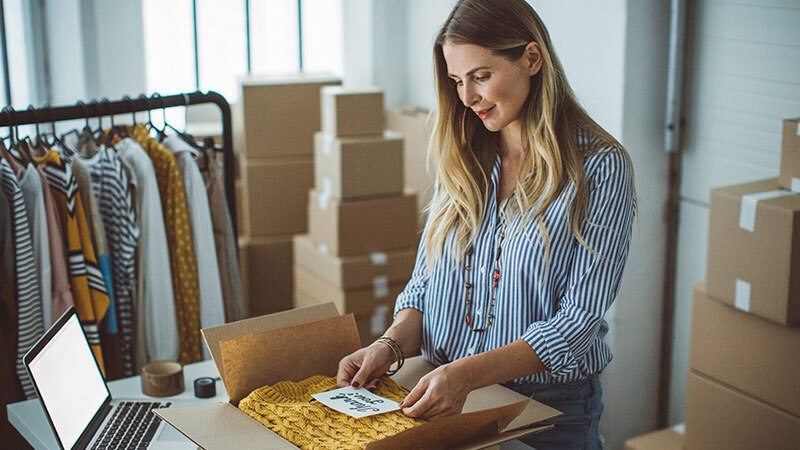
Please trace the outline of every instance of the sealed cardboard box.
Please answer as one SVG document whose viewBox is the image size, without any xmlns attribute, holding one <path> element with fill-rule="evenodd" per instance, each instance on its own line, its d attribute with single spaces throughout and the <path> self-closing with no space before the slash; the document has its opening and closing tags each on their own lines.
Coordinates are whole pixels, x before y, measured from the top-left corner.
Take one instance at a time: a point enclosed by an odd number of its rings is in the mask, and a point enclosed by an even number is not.
<svg viewBox="0 0 800 450">
<path fill-rule="evenodd" d="M 800 440 L 800 417 L 792 415 L 738 390 L 734 389 L 700 373 L 690 370 L 687 383 L 685 420 L 686 420 L 685 448 L 691 450 L 700 449 L 704 450 L 717 449 L 733 450 L 772 449 L 784 449 L 797 448 L 797 444 Z"/>
<path fill-rule="evenodd" d="M 315 168 L 315 188 L 332 196 L 344 199 L 373 196 L 400 194 L 404 191 L 403 164 L 403 140 L 399 133 L 387 130 L 382 135 L 363 137 L 340 138 L 321 132 L 315 134 L 314 160 Z"/>
<path fill-rule="evenodd" d="M 428 171 L 427 162 L 428 147 L 432 132 L 432 121 L 428 119 L 429 113 L 424 110 L 412 107 L 403 107 L 386 111 L 386 127 L 401 133 L 404 139 L 404 156 L 405 186 L 418 194 L 417 205 L 419 216 L 419 230 L 423 229 L 426 218 L 424 208 L 430 200 L 433 194 L 434 176 Z"/>
<path fill-rule="evenodd" d="M 787 327 L 735 309 L 713 299 L 706 294 L 704 286 L 700 285 L 694 288 L 691 334 L 690 368 L 713 378 L 800 417 L 800 331 L 800 327 Z"/>
<path fill-rule="evenodd" d="M 372 135 L 382 135 L 385 127 L 383 101 L 383 93 L 380 89 L 372 87 L 362 88 L 348 88 L 337 86 L 331 86 L 322 88 L 320 97 L 322 113 L 322 132 L 337 137 Z"/>
<path fill-rule="evenodd" d="M 406 283 L 410 278 L 416 258 L 416 248 L 387 251 L 379 251 L 368 254 L 345 257 L 338 257 L 321 251 L 307 235 L 296 235 L 294 239 L 294 252 L 295 264 L 302 266 L 335 287 L 341 289 L 366 288 L 381 283 Z"/>
<path fill-rule="evenodd" d="M 786 325 L 800 323 L 800 194 L 779 188 L 775 178 L 756 182 L 715 189 L 711 193 L 706 287 L 709 295 L 745 311 Z"/>
<path fill-rule="evenodd" d="M 291 309 L 294 289 L 292 239 L 291 235 L 265 238 L 252 238 L 244 237 L 239 239 L 239 255 L 243 288 L 242 293 L 247 306 L 248 316 L 253 317 Z"/>
<path fill-rule="evenodd" d="M 779 182 L 781 187 L 795 191 L 800 191 L 800 118 L 784 119 L 783 124 L 781 154 Z"/>
<path fill-rule="evenodd" d="M 245 158 L 258 158 L 288 155 L 311 155 L 313 151 L 313 134 L 320 129 L 320 90 L 323 86 L 340 85 L 342 81 L 331 75 L 296 74 L 289 76 L 248 76 L 240 79 L 241 91 L 234 122 L 236 132 L 235 143 Z"/>
<path fill-rule="evenodd" d="M 292 444 L 233 406 L 255 389 L 284 380 L 298 381 L 313 375 L 335 376 L 341 358 L 361 347 L 353 315 L 340 316 L 332 303 L 254 318 L 201 330 L 231 402 L 156 409 L 155 413 L 204 449 L 273 448 L 297 448 Z M 496 384 L 470 392 L 461 414 L 418 426 L 391 437 L 370 444 L 367 448 L 378 449 L 414 448 L 419 449 L 474 449 L 487 447 L 536 432 L 545 432 L 551 427 L 535 427 L 537 423 L 559 415 L 558 411 Z M 409 390 L 434 367 L 418 356 L 406 360 L 404 367 L 391 378 Z"/>
<path fill-rule="evenodd" d="M 313 183 L 313 158 L 307 156 L 261 159 L 247 159 L 242 166 L 242 236 L 266 236 L 270 235 L 303 233 L 307 230 L 308 222 L 307 194 Z"/>
<path fill-rule="evenodd" d="M 406 194 L 394 197 L 384 197 L 360 200 L 344 201 L 335 198 L 323 196 L 316 190 L 310 190 L 309 195 L 309 234 L 315 243 L 322 246 L 323 251 L 338 256 L 350 256 L 380 251 L 411 248 L 415 246 L 417 241 L 416 203 L 414 194 Z"/>
<path fill-rule="evenodd" d="M 683 448 L 683 434 L 678 432 L 675 428 L 667 428 L 633 438 L 629 439 L 625 444 L 624 450 L 679 450 Z"/>
</svg>

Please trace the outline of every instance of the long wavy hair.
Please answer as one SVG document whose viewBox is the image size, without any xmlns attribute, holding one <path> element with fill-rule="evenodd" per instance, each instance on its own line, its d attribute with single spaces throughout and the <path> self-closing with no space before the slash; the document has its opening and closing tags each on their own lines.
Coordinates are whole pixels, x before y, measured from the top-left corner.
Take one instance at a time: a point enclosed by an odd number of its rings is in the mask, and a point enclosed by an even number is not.
<svg viewBox="0 0 800 450">
<path fill-rule="evenodd" d="M 440 29 L 434 45 L 434 67 L 438 104 L 433 134 L 428 152 L 429 166 L 435 170 L 436 192 L 428 206 L 430 215 L 425 247 L 429 269 L 440 258 L 448 235 L 454 230 L 453 243 L 456 261 L 461 261 L 478 234 L 489 193 L 489 176 L 500 145 L 500 133 L 488 131 L 477 117 L 460 100 L 453 81 L 449 77 L 443 50 L 445 44 L 475 44 L 491 50 L 496 55 L 515 61 L 523 56 L 527 43 L 536 42 L 541 50 L 542 69 L 530 79 L 530 91 L 521 111 L 523 154 L 514 192 L 515 201 L 509 205 L 508 220 L 516 214 L 524 213 L 523 226 L 536 219 L 545 242 L 545 261 L 549 260 L 549 237 L 542 218 L 544 211 L 555 201 L 569 180 L 575 185 L 576 195 L 569 211 L 572 231 L 578 241 L 593 252 L 581 235 L 580 228 L 588 202 L 588 189 L 584 165 L 586 156 L 593 150 L 604 148 L 623 153 L 630 164 L 627 153 L 617 140 L 596 123 L 580 105 L 567 81 L 563 68 L 554 51 L 548 31 L 535 11 L 523 0 L 460 0 Z M 591 145 L 578 145 L 578 132 L 591 137 Z"/>
</svg>

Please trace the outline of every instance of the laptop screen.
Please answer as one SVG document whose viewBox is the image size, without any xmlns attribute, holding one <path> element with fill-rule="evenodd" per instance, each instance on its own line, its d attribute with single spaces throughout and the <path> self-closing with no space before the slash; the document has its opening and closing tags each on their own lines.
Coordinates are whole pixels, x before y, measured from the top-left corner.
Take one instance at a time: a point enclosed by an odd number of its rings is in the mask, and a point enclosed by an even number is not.
<svg viewBox="0 0 800 450">
<path fill-rule="evenodd" d="M 28 367 L 41 399 L 61 444 L 66 449 L 70 449 L 75 444 L 110 394 L 99 370 L 84 334 L 77 316 L 73 313 L 30 362 Z"/>
</svg>

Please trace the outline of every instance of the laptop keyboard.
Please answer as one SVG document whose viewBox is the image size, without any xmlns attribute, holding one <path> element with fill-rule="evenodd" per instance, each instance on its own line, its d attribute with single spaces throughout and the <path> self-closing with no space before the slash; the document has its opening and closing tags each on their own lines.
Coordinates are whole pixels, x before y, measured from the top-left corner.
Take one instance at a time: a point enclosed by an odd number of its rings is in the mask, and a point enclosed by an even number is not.
<svg viewBox="0 0 800 450">
<path fill-rule="evenodd" d="M 171 403 L 149 402 L 121 402 L 117 406 L 112 417 L 108 422 L 93 445 L 92 449 L 146 449 L 152 439 L 161 421 L 151 410 L 157 408 L 168 407 Z"/>
</svg>

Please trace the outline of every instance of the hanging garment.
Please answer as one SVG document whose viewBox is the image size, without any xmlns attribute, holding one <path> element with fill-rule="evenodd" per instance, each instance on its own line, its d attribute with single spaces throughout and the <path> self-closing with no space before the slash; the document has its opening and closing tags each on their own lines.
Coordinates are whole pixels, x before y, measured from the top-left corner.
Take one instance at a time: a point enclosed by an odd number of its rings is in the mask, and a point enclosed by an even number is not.
<svg viewBox="0 0 800 450">
<path fill-rule="evenodd" d="M 34 165 L 30 162 L 26 167 L 3 148 L 0 148 L 0 153 L 7 161 L 17 177 L 22 193 L 29 225 L 31 229 L 31 236 L 34 253 L 34 259 L 36 270 L 37 284 L 40 290 L 39 294 L 41 299 L 43 320 L 46 328 L 52 323 L 52 278 L 48 232 L 42 182 Z"/>
<path fill-rule="evenodd" d="M 239 409 L 302 449 L 361 449 L 371 442 L 391 436 L 423 423 L 425 421 L 408 417 L 399 410 L 391 412 L 357 419 L 328 407 L 317 401 L 313 401 L 311 395 L 337 388 L 336 378 L 316 375 L 298 382 L 286 381 L 258 389 L 239 402 Z M 380 378 L 374 391 L 378 395 L 399 402 L 407 395 L 408 391 L 394 382 L 391 378 L 385 376 Z"/>
<path fill-rule="evenodd" d="M 75 306 L 70 286 L 67 265 L 66 252 L 64 246 L 65 241 L 63 237 L 61 226 L 62 221 L 45 175 L 43 166 L 39 166 L 35 169 L 39 176 L 42 186 L 45 207 L 50 255 L 51 273 L 51 320 L 45 323 L 46 328 L 53 324 L 70 306 Z"/>
<path fill-rule="evenodd" d="M 177 162 L 184 184 L 198 270 L 202 275 L 199 279 L 201 324 L 203 328 L 218 326 L 225 323 L 225 314 L 217 255 L 214 243 L 212 225 L 209 204 L 202 176 L 192 154 L 193 149 L 178 136 L 169 136 L 163 141 L 164 145 L 172 151 Z M 211 357 L 207 349 L 203 347 L 205 360 Z"/>
<path fill-rule="evenodd" d="M 105 285 L 97 263 L 96 256 L 91 240 L 83 204 L 72 170 L 72 165 L 67 161 L 62 161 L 60 154 L 55 150 L 50 150 L 43 156 L 34 159 L 43 169 L 61 218 L 61 226 L 66 236 L 70 283 L 77 314 L 99 367 L 105 377 L 105 367 L 99 334 L 99 326 L 109 307 L 109 298 L 104 289 Z"/>
<path fill-rule="evenodd" d="M 5 405 L 20 401 L 25 399 L 15 368 L 17 327 L 17 306 L 10 277 L 2 258 L 0 258 L 0 386 L 4 386 L 0 391 L 0 405 Z M 5 448 L 25 448 L 27 445 L 21 436 L 8 421 L 7 410 L 4 406 L 0 412 L 0 440 Z M 10 230 L 10 216 L 3 213 L 0 217 L 0 230 Z M 5 204 L 4 196 L 0 194 L 0 203 Z M 0 211 L 5 211 L 1 205 Z"/>
<path fill-rule="evenodd" d="M 136 179 L 137 191 L 136 201 L 140 234 L 138 249 L 136 296 L 134 302 L 135 307 L 136 341 L 135 358 L 137 371 L 147 362 L 157 360 L 177 360 L 179 355 L 179 336 L 168 248 L 161 203 L 154 167 L 148 155 L 137 142 L 128 137 L 115 144 L 120 159 L 130 164 Z"/>
<path fill-rule="evenodd" d="M 117 309 L 119 345 L 123 377 L 135 375 L 135 361 L 134 350 L 136 341 L 133 288 L 136 277 L 136 248 L 140 233 L 136 220 L 133 201 L 129 189 L 130 183 L 127 171 L 113 149 L 102 147 L 87 159 L 79 159 L 87 168 L 91 175 L 93 189 L 98 203 L 100 216 L 104 226 L 111 263 L 112 282 Z M 80 148 L 80 154 L 85 157 L 84 148 Z"/>
<path fill-rule="evenodd" d="M 23 195 L 30 227 L 36 268 L 37 283 L 40 289 L 40 296 L 44 325 L 46 329 L 52 321 L 52 278 L 47 220 L 41 178 L 33 164 L 29 163 L 26 169 L 18 172 L 22 175 L 20 179 L 20 185 Z"/>
<path fill-rule="evenodd" d="M 203 356 L 200 332 L 200 306 L 197 265 L 193 246 L 183 181 L 173 154 L 157 141 L 150 138 L 147 128 L 140 124 L 131 129 L 131 135 L 148 154 L 154 167 L 160 195 L 172 271 L 176 314 L 178 319 L 178 328 L 180 336 L 180 354 L 179 361 L 183 364 L 199 361 Z"/>
<path fill-rule="evenodd" d="M 36 395 L 33 385 L 26 372 L 23 359 L 24 355 L 44 333 L 44 324 L 40 294 L 40 288 L 37 283 L 33 246 L 23 196 L 17 179 L 10 165 L 3 158 L 0 162 L 0 187 L 5 197 L 5 208 L 1 213 L 10 217 L 14 249 L 14 291 L 17 297 L 18 323 L 16 365 L 17 376 L 20 380 L 26 397 L 33 399 Z"/>
<path fill-rule="evenodd" d="M 213 150 L 207 149 L 204 154 L 197 157 L 207 162 L 208 166 L 202 173 L 205 181 L 214 232 L 214 239 L 220 272 L 226 317 L 228 323 L 244 319 L 244 306 L 241 288 L 241 278 L 238 255 L 238 245 L 234 234 L 232 221 L 223 184 L 222 169 L 215 158 Z"/>
<path fill-rule="evenodd" d="M 72 157 L 73 171 L 79 191 L 84 202 L 87 222 L 89 228 L 105 290 L 109 298 L 109 308 L 100 325 L 101 349 L 102 347 L 106 369 L 106 380 L 112 380 L 122 378 L 122 367 L 119 338 L 118 334 L 116 304 L 111 276 L 111 267 L 108 255 L 108 246 L 105 231 L 96 197 L 93 189 L 91 177 L 89 171 L 82 162 L 80 156 Z"/>
</svg>

